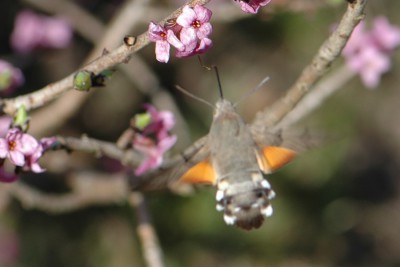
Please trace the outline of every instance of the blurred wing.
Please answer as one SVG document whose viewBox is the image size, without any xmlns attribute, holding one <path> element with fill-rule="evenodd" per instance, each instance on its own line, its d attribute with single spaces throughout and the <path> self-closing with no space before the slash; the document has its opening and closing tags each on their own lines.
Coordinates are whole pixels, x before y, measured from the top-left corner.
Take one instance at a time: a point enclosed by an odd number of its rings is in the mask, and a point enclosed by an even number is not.
<svg viewBox="0 0 400 267">
<path fill-rule="evenodd" d="M 263 148 L 257 153 L 257 157 L 259 166 L 262 171 L 267 174 L 275 171 L 279 169 L 293 160 L 297 155 L 295 151 L 283 147 L 271 146 L 267 146 Z"/>
<path fill-rule="evenodd" d="M 206 164 L 209 156 L 209 148 L 207 138 L 207 136 L 198 140 L 179 155 L 167 161 L 157 170 L 141 177 L 135 177 L 131 187 L 135 190 L 151 191 L 156 190 L 164 190 L 170 188 L 180 182 L 195 182 L 197 177 L 199 183 L 202 182 L 200 178 L 202 172 L 209 176 L 211 173 Z"/>
<path fill-rule="evenodd" d="M 202 161 L 198 163 L 189 169 L 179 180 L 179 182 L 198 184 L 199 183 L 206 184 L 210 184 L 212 185 L 216 183 L 216 175 L 213 168 L 211 163 L 210 160 L 205 160 L 207 161 Z"/>
<path fill-rule="evenodd" d="M 258 131 L 252 128 L 252 134 L 253 138 L 257 145 L 261 148 L 273 146 L 286 148 L 294 151 L 298 153 L 304 152 L 321 146 L 321 145 L 327 141 L 325 137 L 321 135 L 311 134 L 306 130 L 298 131 L 285 129 L 281 129 L 273 131 Z"/>
<path fill-rule="evenodd" d="M 321 139 L 310 136 L 308 132 L 306 131 L 300 133 L 286 130 L 280 130 L 273 132 L 258 132 L 254 131 L 252 132 L 253 138 L 258 147 L 257 156 L 260 169 L 265 173 L 270 173 L 277 170 L 290 162 L 301 152 L 306 151 L 321 144 Z"/>
</svg>

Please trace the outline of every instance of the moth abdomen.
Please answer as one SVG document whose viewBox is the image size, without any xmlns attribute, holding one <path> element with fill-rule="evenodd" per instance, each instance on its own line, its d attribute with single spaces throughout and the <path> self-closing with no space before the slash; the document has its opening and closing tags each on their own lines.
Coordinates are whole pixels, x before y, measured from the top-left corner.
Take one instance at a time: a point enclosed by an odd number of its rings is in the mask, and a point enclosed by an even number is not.
<svg viewBox="0 0 400 267">
<path fill-rule="evenodd" d="M 247 181 L 241 182 L 229 181 L 228 177 L 218 183 L 218 190 L 216 195 L 217 205 L 217 211 L 224 211 L 224 221 L 229 225 L 235 225 L 244 229 L 249 230 L 255 228 L 259 228 L 262 224 L 264 217 L 268 217 L 272 215 L 273 211 L 270 201 L 275 195 L 268 182 L 262 178 L 259 180 L 251 179 L 256 176 L 251 174 Z"/>
</svg>

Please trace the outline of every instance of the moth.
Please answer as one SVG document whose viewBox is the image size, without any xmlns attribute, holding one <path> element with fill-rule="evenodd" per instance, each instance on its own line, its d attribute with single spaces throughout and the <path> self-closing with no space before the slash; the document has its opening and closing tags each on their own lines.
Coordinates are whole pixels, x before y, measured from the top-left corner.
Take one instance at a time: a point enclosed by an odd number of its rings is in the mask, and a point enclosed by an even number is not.
<svg viewBox="0 0 400 267">
<path fill-rule="evenodd" d="M 290 161 L 296 156 L 296 152 L 287 148 L 262 144 L 262 140 L 258 140 L 252 134 L 248 126 L 235 110 L 234 105 L 229 101 L 222 99 L 216 105 L 212 124 L 205 144 L 209 149 L 209 155 L 202 161 L 193 166 L 179 179 L 184 182 L 213 184 L 217 187 L 216 198 L 217 203 L 216 209 L 224 213 L 223 217 L 226 224 L 234 225 L 247 230 L 258 228 L 262 225 L 264 218 L 272 215 L 273 211 L 270 200 L 275 197 L 275 193 L 272 189 L 270 183 L 264 178 L 263 173 L 268 174 L 278 169 Z"/>
<path fill-rule="evenodd" d="M 275 193 L 271 187 L 270 183 L 264 178 L 264 174 L 268 174 L 280 168 L 292 160 L 297 154 L 294 150 L 274 145 L 273 141 L 264 135 L 257 136 L 251 132 L 250 128 L 236 111 L 234 104 L 223 98 L 221 89 L 221 98 L 215 105 L 213 119 L 209 133 L 205 139 L 201 139 L 200 143 L 190 157 L 186 156 L 186 165 L 182 165 L 177 171 L 173 171 L 175 177 L 180 177 L 179 182 L 198 184 L 198 183 L 215 185 L 217 189 L 216 196 L 216 207 L 217 211 L 223 212 L 223 217 L 226 224 L 236 226 L 246 230 L 256 229 L 262 225 L 264 218 L 272 215 L 273 209 L 270 201 L 275 197 Z M 206 101 L 198 98 L 187 92 L 183 92 L 201 101 Z M 186 169 L 188 164 L 190 168 Z"/>
</svg>

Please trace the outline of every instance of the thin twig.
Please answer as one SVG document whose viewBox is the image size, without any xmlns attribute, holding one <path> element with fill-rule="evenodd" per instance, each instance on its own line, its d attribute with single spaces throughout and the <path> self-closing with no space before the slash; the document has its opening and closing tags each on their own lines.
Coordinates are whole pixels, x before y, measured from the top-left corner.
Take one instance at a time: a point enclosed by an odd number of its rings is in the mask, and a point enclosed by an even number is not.
<svg viewBox="0 0 400 267">
<path fill-rule="evenodd" d="M 142 159 L 142 155 L 132 149 L 123 149 L 119 148 L 116 144 L 108 142 L 98 140 L 84 136 L 81 138 L 65 137 L 58 137 L 58 142 L 61 144 L 60 149 L 67 149 L 71 151 L 81 151 L 94 154 L 99 157 L 102 156 L 106 156 L 110 158 L 115 159 L 119 161 L 123 164 L 130 167 L 136 167 L 140 163 Z"/>
<path fill-rule="evenodd" d="M 113 175 L 108 174 L 92 173 L 85 172 L 70 178 L 71 192 L 62 194 L 52 194 L 42 192 L 20 181 L 15 182 L 8 187 L 6 189 L 10 195 L 19 200 L 24 208 L 29 209 L 39 209 L 47 212 L 56 214 L 60 213 L 64 213 L 79 209 L 93 205 L 102 205 L 116 203 L 121 203 L 126 200 L 128 193 L 128 188 L 126 184 L 126 180 L 124 176 L 119 174 Z"/>
<path fill-rule="evenodd" d="M 349 80 L 355 76 L 355 73 L 351 70 L 345 65 L 343 65 L 321 81 L 316 85 L 314 89 L 301 100 L 294 109 L 277 124 L 276 128 L 280 129 L 287 128 L 300 120 L 308 115 L 324 103 L 326 99 L 339 90 L 343 88 L 343 85 L 347 83 Z"/>
<path fill-rule="evenodd" d="M 151 223 L 150 214 L 147 207 L 145 200 L 144 195 L 138 192 L 132 192 L 129 201 L 130 205 L 135 208 L 137 216 L 138 222 L 137 231 L 141 244 L 145 261 L 148 267 L 164 267 L 163 259 L 163 255 L 158 239 L 157 235 L 153 226 Z"/>
<path fill-rule="evenodd" d="M 348 7 L 337 28 L 322 45 L 308 66 L 306 66 L 298 79 L 289 89 L 284 97 L 275 102 L 273 106 L 262 111 L 257 114 L 252 125 L 252 131 L 263 132 L 273 127 L 289 113 L 298 103 L 313 87 L 326 72 L 334 61 L 340 54 L 352 32 L 355 27 L 364 17 L 363 12 L 368 0 L 355 0 L 352 4 L 348 4 Z"/>
</svg>

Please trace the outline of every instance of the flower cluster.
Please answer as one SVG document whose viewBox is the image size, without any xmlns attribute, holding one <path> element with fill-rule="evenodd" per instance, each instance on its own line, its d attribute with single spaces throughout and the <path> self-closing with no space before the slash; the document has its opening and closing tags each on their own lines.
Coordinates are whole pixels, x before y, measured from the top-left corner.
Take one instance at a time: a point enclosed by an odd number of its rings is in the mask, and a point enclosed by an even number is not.
<svg viewBox="0 0 400 267">
<path fill-rule="evenodd" d="M 343 54 L 350 69 L 360 74 L 362 80 L 365 86 L 369 88 L 374 88 L 379 84 L 381 75 L 389 70 L 391 66 L 391 62 L 390 57 L 395 48 L 400 45 L 400 28 L 392 25 L 388 21 L 386 17 L 381 16 L 374 19 L 372 28 L 368 31 L 364 22 L 360 22 L 353 32 L 346 46 L 343 50 Z"/>
<path fill-rule="evenodd" d="M 39 15 L 31 11 L 26 10 L 19 13 L 16 18 L 13 32 L 11 38 L 11 45 L 17 52 L 24 53 L 29 53 L 39 48 L 62 48 L 68 45 L 72 38 L 72 30 L 68 23 L 63 19 Z"/>
<path fill-rule="evenodd" d="M 240 7 L 244 12 L 254 14 L 258 12 L 259 8 L 266 5 L 272 1 L 270 0 L 234 0 L 239 3 Z"/>
<path fill-rule="evenodd" d="M 170 47 L 172 45 L 177 49 L 176 56 L 179 57 L 185 57 L 203 53 L 209 49 L 212 45 L 212 40 L 208 37 L 212 32 L 212 26 L 210 20 L 212 12 L 204 6 L 198 5 L 192 8 L 188 6 L 183 7 L 181 14 L 176 19 L 173 23 L 169 23 L 164 26 L 151 22 L 149 26 L 148 34 L 150 40 L 156 43 L 156 47 L 155 51 L 156 55 L 156 59 L 160 62 L 167 63 L 169 59 Z"/>
<path fill-rule="evenodd" d="M 43 152 L 49 148 L 51 144 L 53 144 L 55 140 L 54 138 L 44 138 L 38 141 L 32 136 L 23 132 L 19 127 L 14 127 L 10 128 L 12 120 L 8 117 L 0 117 L 0 157 L 1 161 L 0 174 L 0 182 L 11 182 L 16 180 L 18 177 L 14 174 L 8 173 L 4 170 L 3 165 L 6 158 L 14 165 L 26 171 L 32 171 L 36 173 L 44 172 L 44 169 L 39 165 L 38 161 L 43 154 Z"/>
<path fill-rule="evenodd" d="M 16 87 L 21 86 L 24 82 L 24 77 L 20 69 L 14 67 L 9 63 L 3 60 L 0 60 L 0 91 L 1 95 L 7 95 L 13 92 Z"/>
<path fill-rule="evenodd" d="M 133 147 L 142 153 L 146 157 L 143 161 L 135 170 L 135 175 L 138 176 L 148 171 L 159 167 L 162 163 L 164 153 L 170 149 L 175 143 L 177 139 L 175 135 L 170 135 L 169 132 L 175 124 L 173 114 L 168 111 L 157 111 L 155 107 L 147 103 L 145 106 L 147 113 L 138 114 L 135 118 L 135 125 L 137 132 L 135 135 L 133 142 Z"/>
</svg>

